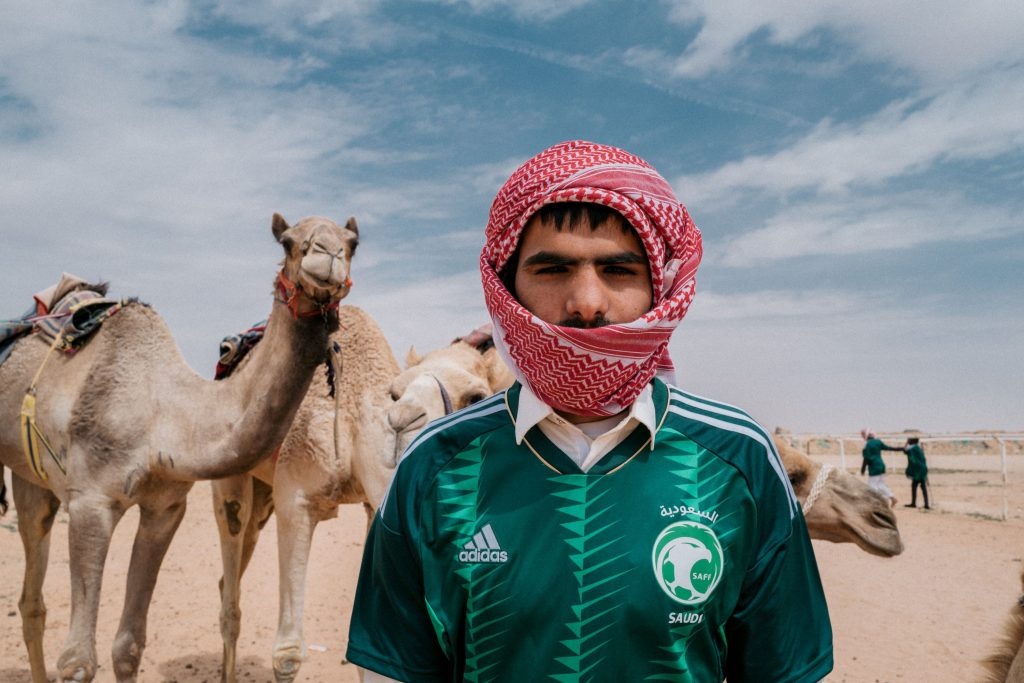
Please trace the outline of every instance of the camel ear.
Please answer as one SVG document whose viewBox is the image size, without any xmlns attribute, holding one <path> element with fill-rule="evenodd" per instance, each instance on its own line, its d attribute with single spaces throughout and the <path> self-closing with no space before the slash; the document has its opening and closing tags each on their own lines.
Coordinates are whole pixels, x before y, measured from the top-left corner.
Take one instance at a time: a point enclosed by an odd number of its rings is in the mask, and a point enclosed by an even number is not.
<svg viewBox="0 0 1024 683">
<path fill-rule="evenodd" d="M 272 231 L 277 241 L 281 243 L 283 234 L 291 228 L 290 227 L 284 218 L 280 214 L 275 212 L 272 219 Z"/>
<path fill-rule="evenodd" d="M 353 232 L 357 235 L 359 234 L 358 224 L 354 216 L 350 216 L 347 220 L 345 228 Z"/>
<path fill-rule="evenodd" d="M 515 379 L 514 375 L 502 359 L 495 348 L 493 346 L 483 354 L 487 362 L 488 383 L 492 391 L 496 392 L 509 387 L 514 383 Z"/>
<path fill-rule="evenodd" d="M 406 368 L 408 368 L 418 364 L 422 361 L 422 357 L 416 351 L 414 346 L 410 346 L 409 350 L 406 355 L 405 362 Z"/>
</svg>

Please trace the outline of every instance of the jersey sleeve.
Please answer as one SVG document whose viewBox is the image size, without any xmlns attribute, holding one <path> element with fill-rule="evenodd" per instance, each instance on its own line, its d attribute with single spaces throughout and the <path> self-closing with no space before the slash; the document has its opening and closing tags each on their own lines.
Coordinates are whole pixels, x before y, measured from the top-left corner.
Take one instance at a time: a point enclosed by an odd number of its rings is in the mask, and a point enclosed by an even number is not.
<svg viewBox="0 0 1024 683">
<path fill-rule="evenodd" d="M 416 518 L 413 500 L 415 496 L 408 488 L 413 480 L 403 462 L 382 507 L 374 519 L 364 550 L 350 624 L 347 659 L 359 666 L 400 681 L 436 681 L 451 680 L 450 664 L 440 644 L 424 595 L 423 567 L 417 545 Z"/>
<path fill-rule="evenodd" d="M 732 683 L 747 681 L 809 682 L 822 680 L 833 668 L 832 632 L 825 599 L 811 544 L 802 514 L 793 516 L 789 538 L 760 557 L 759 561 L 747 570 L 738 605 L 726 625 L 727 649 L 726 678 Z"/>
</svg>

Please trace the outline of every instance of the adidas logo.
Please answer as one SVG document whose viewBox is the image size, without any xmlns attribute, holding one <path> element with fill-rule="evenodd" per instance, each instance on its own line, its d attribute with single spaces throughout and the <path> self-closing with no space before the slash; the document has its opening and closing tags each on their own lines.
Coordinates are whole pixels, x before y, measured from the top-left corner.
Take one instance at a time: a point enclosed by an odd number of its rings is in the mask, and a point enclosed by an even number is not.
<svg viewBox="0 0 1024 683">
<path fill-rule="evenodd" d="M 458 556 L 459 561 L 465 563 L 505 563 L 508 559 L 508 552 L 501 549 L 496 537 L 490 524 L 486 524 L 471 540 L 465 543 Z"/>
</svg>

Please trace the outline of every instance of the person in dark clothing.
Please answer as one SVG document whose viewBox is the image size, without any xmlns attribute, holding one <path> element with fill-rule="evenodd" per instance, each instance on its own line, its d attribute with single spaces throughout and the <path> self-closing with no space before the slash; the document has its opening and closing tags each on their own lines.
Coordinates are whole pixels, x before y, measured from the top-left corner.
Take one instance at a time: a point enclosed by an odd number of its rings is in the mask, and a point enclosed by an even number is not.
<svg viewBox="0 0 1024 683">
<path fill-rule="evenodd" d="M 919 486 L 923 495 L 924 509 L 930 509 L 927 482 L 928 469 L 923 447 L 919 444 L 919 437 L 909 437 L 904 450 L 908 458 L 908 462 L 905 473 L 912 483 L 912 500 L 905 507 L 916 508 L 917 491 Z"/>
</svg>

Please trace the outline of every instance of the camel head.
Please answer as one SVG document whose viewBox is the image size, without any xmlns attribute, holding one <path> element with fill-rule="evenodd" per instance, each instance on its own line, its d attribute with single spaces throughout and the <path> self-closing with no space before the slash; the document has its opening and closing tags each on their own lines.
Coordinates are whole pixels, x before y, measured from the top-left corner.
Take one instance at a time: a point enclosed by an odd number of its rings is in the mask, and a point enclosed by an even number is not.
<svg viewBox="0 0 1024 683">
<path fill-rule="evenodd" d="M 394 458 L 401 454 L 419 431 L 430 421 L 479 401 L 512 384 L 513 376 L 501 359 L 493 345 L 488 330 L 481 328 L 466 337 L 457 339 L 449 345 L 420 356 L 411 348 L 406 359 L 406 369 L 391 382 L 391 395 L 395 402 L 388 410 L 388 422 L 396 437 Z"/>
<path fill-rule="evenodd" d="M 992 652 L 980 661 L 985 670 L 984 683 L 1010 683 L 1024 681 L 1024 572 L 1021 576 L 1022 593 L 1008 615 L 1001 635 Z"/>
<path fill-rule="evenodd" d="M 350 217 L 343 228 L 329 219 L 313 216 L 304 219 L 291 227 L 280 214 L 275 213 L 272 222 L 272 232 L 284 249 L 285 256 L 278 284 L 278 293 L 296 316 L 313 315 L 325 307 L 336 304 L 347 295 L 352 285 L 351 274 L 351 260 L 358 244 L 358 228 L 355 218 Z"/>
<path fill-rule="evenodd" d="M 797 497 L 805 507 L 804 513 L 811 538 L 839 543 L 852 542 L 868 553 L 890 558 L 901 553 L 903 546 L 894 514 L 886 498 L 869 487 L 860 479 L 840 469 L 823 470 L 823 465 L 790 446 L 776 434 L 775 442 Z M 818 492 L 812 493 L 818 481 Z M 819 482 L 819 476 L 826 477 Z"/>
</svg>

